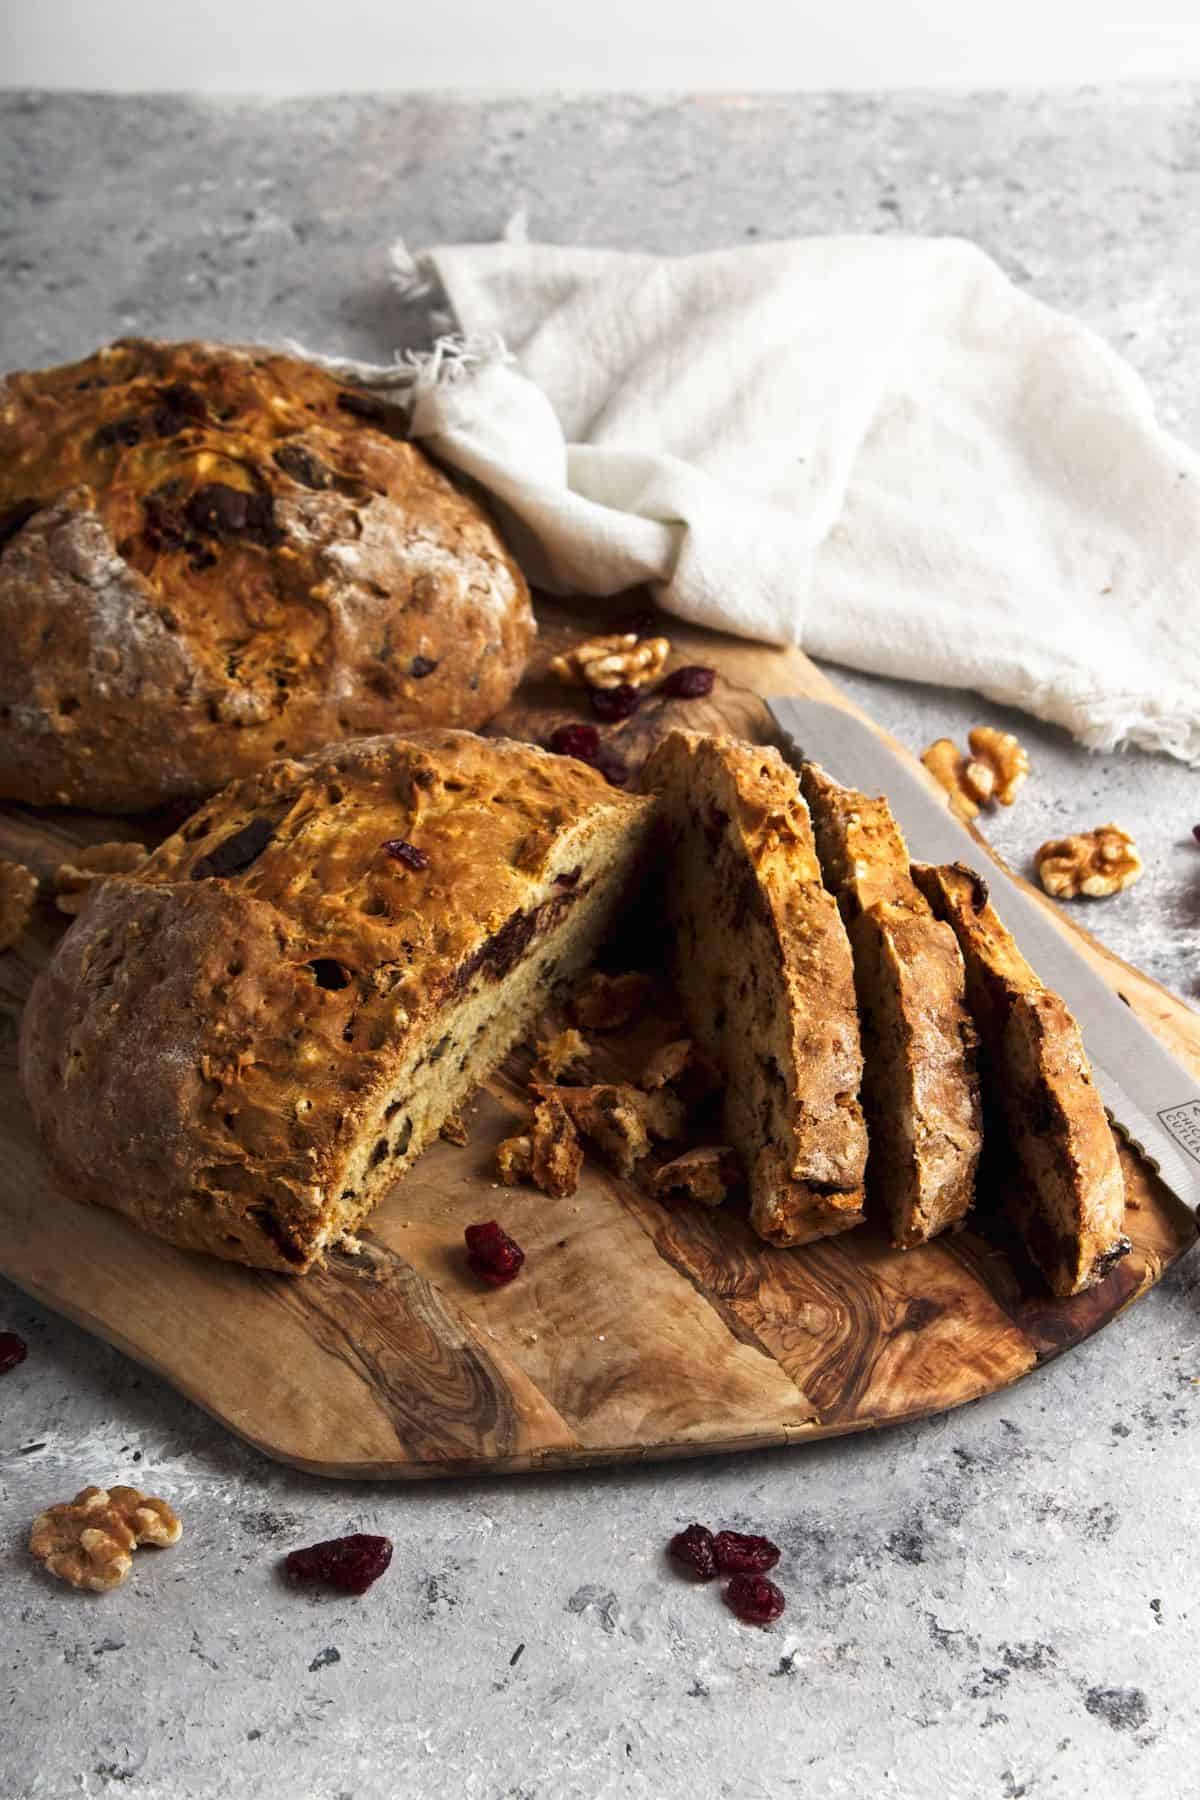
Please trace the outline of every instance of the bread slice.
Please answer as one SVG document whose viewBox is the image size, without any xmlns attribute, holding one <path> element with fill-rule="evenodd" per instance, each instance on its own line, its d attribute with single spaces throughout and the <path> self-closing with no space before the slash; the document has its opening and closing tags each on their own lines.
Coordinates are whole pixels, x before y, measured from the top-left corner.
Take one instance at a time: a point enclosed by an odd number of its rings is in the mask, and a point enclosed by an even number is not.
<svg viewBox="0 0 1200 1800">
<path fill-rule="evenodd" d="M 300 1272 L 361 1221 L 545 1005 L 553 983 L 571 976 L 589 957 L 641 852 L 653 808 L 649 799 L 619 792 L 581 763 L 531 747 L 452 730 L 355 741 L 274 765 L 225 789 L 133 873 L 103 883 L 35 983 L 25 1014 L 20 1062 L 26 1094 L 71 1192 L 114 1208 L 172 1242 L 263 1267 Z"/>
<path fill-rule="evenodd" d="M 938 920 L 910 877 L 907 846 L 886 801 L 840 786 L 815 764 L 805 764 L 800 781 L 811 811 L 822 868 L 846 921 L 852 947 L 865 1053 L 864 1100 L 870 1132 L 868 1190 L 886 1218 L 894 1244 L 904 1249 L 928 1240 L 964 1215 L 972 1201 L 982 1135 L 975 1034 L 965 1002 L 963 964 L 953 932 Z"/>
<path fill-rule="evenodd" d="M 691 1034 L 722 1072 L 725 1085 L 723 1134 L 747 1167 L 752 1225 L 765 1240 L 795 1246 L 860 1224 L 867 1141 L 859 1098 L 862 1064 L 849 945 L 835 905 L 822 884 L 808 813 L 794 775 L 775 750 L 676 730 L 654 751 L 644 768 L 643 783 L 659 797 L 664 853 L 663 896 L 675 951 L 677 982 Z"/>
<path fill-rule="evenodd" d="M 984 880 L 963 865 L 913 867 L 914 878 L 940 918 L 954 929 L 965 961 L 968 1000 L 982 1038 L 986 1090 L 1001 1117 L 1021 1176 L 1007 1204 L 1031 1257 L 1055 1294 L 1064 1298 L 1096 1284 L 1131 1246 L 1123 1234 L 1124 1182 L 1119 1156 L 1076 1022 L 1062 999 L 1047 989 L 1024 958 L 989 902 Z"/>
</svg>

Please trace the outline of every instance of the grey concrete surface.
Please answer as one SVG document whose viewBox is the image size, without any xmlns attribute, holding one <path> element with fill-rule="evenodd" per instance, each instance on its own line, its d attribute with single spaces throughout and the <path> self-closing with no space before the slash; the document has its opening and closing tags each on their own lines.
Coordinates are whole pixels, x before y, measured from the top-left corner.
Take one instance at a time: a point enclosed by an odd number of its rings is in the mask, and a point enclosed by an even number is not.
<svg viewBox="0 0 1200 1800">
<path fill-rule="evenodd" d="M 326 1483 L 275 1467 L 122 1357 L 0 1283 L 0 1326 L 24 1334 L 31 1354 L 0 1388 L 0 1798 L 290 1795 L 317 1800 L 590 1800 L 601 1796 L 962 1800 L 1102 1796 L 1173 1800 L 1200 1790 L 1193 1673 L 1200 1648 L 1193 1469 L 1200 1440 L 1200 1274 L 1188 1262 L 1127 1319 L 1008 1393 L 936 1421 L 813 1449 L 588 1475 L 399 1488 Z M 403 332 L 384 274 L 387 242 L 487 238 L 525 200 L 538 237 L 674 250 L 831 229 L 954 231 L 979 240 L 1022 284 L 1095 323 L 1146 374 L 1167 423 L 1200 439 L 1200 89 L 1170 87 L 1074 93 L 630 100 L 396 98 L 256 103 L 0 96 L 6 178 L 0 186 L 0 367 L 78 354 L 119 331 L 284 338 L 378 356 Z M 992 834 L 1018 866 L 1044 836 L 1113 816 L 1136 830 L 1149 864 L 1142 885 L 1085 913 L 1103 940 L 1191 999 L 1200 991 L 1200 855 L 1189 833 L 1200 812 L 1196 774 L 1150 756 L 1088 757 L 1055 732 L 1011 717 L 1034 753 L 1035 779 Z M 29 1570 L 22 1543 L 33 1512 L 90 1481 L 132 1480 L 173 1500 L 188 1529 L 178 1549 L 141 1553 L 126 1589 L 80 1597 Z M 662 1542 L 692 1516 L 767 1531 L 781 1542 L 789 1612 L 768 1634 L 737 1626 L 712 1590 L 684 1587 L 663 1564 Z M 397 1543 L 391 1572 L 357 1602 L 296 1596 L 276 1576 L 283 1549 L 354 1528 L 386 1530 Z M 910 745 L 1002 714 L 969 696 L 837 672 L 851 693 Z"/>
</svg>

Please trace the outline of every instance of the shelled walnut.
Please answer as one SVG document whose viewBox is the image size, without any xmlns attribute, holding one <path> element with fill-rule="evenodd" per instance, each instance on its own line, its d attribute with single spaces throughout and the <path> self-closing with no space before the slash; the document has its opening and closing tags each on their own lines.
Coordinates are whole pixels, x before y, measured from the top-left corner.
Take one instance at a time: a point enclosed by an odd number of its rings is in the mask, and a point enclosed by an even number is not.
<svg viewBox="0 0 1200 1800">
<path fill-rule="evenodd" d="M 593 688 L 607 689 L 625 686 L 641 687 L 657 679 L 670 653 L 670 641 L 662 637 L 640 638 L 636 632 L 603 635 L 585 639 L 569 651 L 553 658 L 549 664 L 551 672 L 568 682 Z"/>
<path fill-rule="evenodd" d="M 1015 735 L 990 726 L 976 726 L 968 733 L 968 744 L 977 763 L 992 769 L 994 798 L 1001 806 L 1011 806 L 1030 769 L 1029 755 Z"/>
<path fill-rule="evenodd" d="M 1043 843 L 1036 853 L 1037 870 L 1044 890 L 1056 898 L 1072 898 L 1082 894 L 1091 897 L 1104 897 L 1120 891 L 1138 880 L 1143 870 L 1143 863 L 1133 839 L 1119 827 L 1110 823 L 1090 831 Z"/>
<path fill-rule="evenodd" d="M 979 726 L 971 729 L 968 738 L 971 754 L 966 756 L 950 738 L 937 739 L 920 756 L 923 764 L 950 796 L 953 809 L 962 819 L 976 818 L 981 808 L 995 802 L 1010 807 L 1029 771 L 1028 753 L 1014 735 L 991 727 Z"/>
<path fill-rule="evenodd" d="M 177 1543 L 182 1535 L 182 1523 L 166 1501 L 143 1495 L 138 1489 L 119 1485 L 107 1490 L 88 1485 L 70 1502 L 52 1506 L 34 1519 L 29 1542 L 30 1552 L 48 1571 L 74 1587 L 103 1592 L 122 1584 L 130 1572 L 133 1550 L 142 1544 L 165 1546 Z"/>
</svg>

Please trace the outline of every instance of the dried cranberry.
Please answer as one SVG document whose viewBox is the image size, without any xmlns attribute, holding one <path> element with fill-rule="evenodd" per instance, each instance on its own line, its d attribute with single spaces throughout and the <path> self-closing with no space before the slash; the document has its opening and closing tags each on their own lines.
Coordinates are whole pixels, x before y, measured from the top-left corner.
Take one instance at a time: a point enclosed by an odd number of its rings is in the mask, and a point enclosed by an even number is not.
<svg viewBox="0 0 1200 1800">
<path fill-rule="evenodd" d="M 410 664 L 410 673 L 414 679 L 425 679 L 437 669 L 439 661 L 420 655 L 412 657 Z"/>
<path fill-rule="evenodd" d="M 596 726 L 585 723 L 567 723 L 555 729 L 547 741 L 547 747 L 556 754 L 571 756 L 587 764 L 595 764 L 599 756 L 601 744 L 600 735 Z"/>
<path fill-rule="evenodd" d="M 524 1252 L 495 1220 L 468 1226 L 464 1233 L 470 1266 L 482 1279 L 494 1286 L 505 1285 L 517 1275 L 525 1259 Z"/>
<path fill-rule="evenodd" d="M 705 697 L 712 693 L 717 672 L 708 666 L 690 665 L 673 670 L 661 683 L 660 692 L 668 697 L 690 699 Z"/>
<path fill-rule="evenodd" d="M 296 1584 L 323 1583 L 350 1595 L 361 1595 L 386 1571 L 394 1551 L 391 1540 L 384 1536 L 356 1533 L 290 1552 L 284 1560 L 287 1579 Z"/>
<path fill-rule="evenodd" d="M 1192 829 L 1193 836 L 1198 843 L 1200 843 L 1200 824 L 1195 824 Z"/>
<path fill-rule="evenodd" d="M 590 690 L 590 699 L 592 708 L 597 717 L 606 722 L 618 722 L 631 716 L 641 705 L 643 695 L 639 689 L 629 684 L 622 684 L 612 688 L 594 688 Z"/>
<path fill-rule="evenodd" d="M 133 447 L 140 443 L 142 434 L 142 426 L 139 420 L 133 417 L 126 417 L 107 421 L 99 427 L 93 435 L 91 444 L 94 449 L 104 449 L 118 446 Z"/>
<path fill-rule="evenodd" d="M 716 1535 L 713 1546 L 717 1566 L 723 1573 L 764 1573 L 776 1565 L 780 1557 L 780 1549 L 766 1537 L 723 1531 Z"/>
<path fill-rule="evenodd" d="M 430 859 L 427 853 L 404 839 L 396 838 L 384 842 L 382 848 L 389 857 L 410 869 L 416 871 L 427 869 L 430 865 Z"/>
<path fill-rule="evenodd" d="M 0 1374 L 7 1373 L 24 1361 L 27 1355 L 27 1346 L 20 1336 L 11 1332 L 2 1332 L 0 1336 Z"/>
<path fill-rule="evenodd" d="M 785 1608 L 785 1597 L 777 1585 L 764 1575 L 742 1573 L 734 1576 L 723 1595 L 725 1602 L 742 1622 L 762 1626 L 772 1623 L 781 1616 Z"/>
<path fill-rule="evenodd" d="M 273 460 L 280 470 L 301 485 L 315 491 L 325 490 L 333 485 L 334 476 L 325 464 L 302 442 L 290 440 L 279 447 L 273 454 Z"/>
<path fill-rule="evenodd" d="M 200 487 L 191 495 L 184 509 L 188 526 L 202 536 L 224 539 L 239 536 L 264 546 L 273 547 L 281 541 L 283 535 L 274 518 L 274 503 L 271 495 L 248 492 L 221 482 L 213 482 Z"/>
<path fill-rule="evenodd" d="M 717 1575 L 717 1564 L 714 1554 L 714 1540 L 711 1531 L 698 1523 L 694 1522 L 683 1531 L 671 1538 L 668 1548 L 669 1556 L 700 1581 L 711 1581 Z"/>
</svg>

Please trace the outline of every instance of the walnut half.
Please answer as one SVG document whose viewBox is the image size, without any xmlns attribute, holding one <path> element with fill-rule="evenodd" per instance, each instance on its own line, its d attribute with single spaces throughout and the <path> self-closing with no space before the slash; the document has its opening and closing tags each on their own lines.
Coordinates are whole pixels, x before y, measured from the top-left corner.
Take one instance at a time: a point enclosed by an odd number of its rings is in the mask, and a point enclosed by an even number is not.
<svg viewBox="0 0 1200 1800">
<path fill-rule="evenodd" d="M 971 728 L 968 739 L 971 754 L 966 756 L 950 738 L 939 738 L 922 752 L 921 761 L 950 796 L 953 810 L 962 818 L 971 819 L 977 816 L 981 808 L 995 802 L 1010 807 L 1031 766 L 1027 752 L 1014 735 L 988 726 Z"/>
<path fill-rule="evenodd" d="M 1077 896 L 1104 897 L 1120 891 L 1138 880 L 1143 870 L 1142 860 L 1132 837 L 1112 823 L 1090 831 L 1043 843 L 1035 854 L 1038 875 L 1046 892 L 1057 898 L 1072 898 Z"/>
<path fill-rule="evenodd" d="M 54 1505 L 34 1518 L 29 1543 L 30 1553 L 51 1573 L 75 1587 L 102 1593 L 122 1584 L 130 1572 L 133 1550 L 144 1543 L 165 1546 L 177 1543 L 182 1535 L 182 1523 L 165 1500 L 144 1495 L 137 1489 L 119 1485 L 107 1490 L 88 1485 L 71 1502 Z"/>
<path fill-rule="evenodd" d="M 670 641 L 662 637 L 640 638 L 637 633 L 618 633 L 598 636 L 584 640 L 569 651 L 552 659 L 549 669 L 563 680 L 592 688 L 607 689 L 626 685 L 640 688 L 656 679 L 661 672 L 670 653 Z"/>
</svg>

